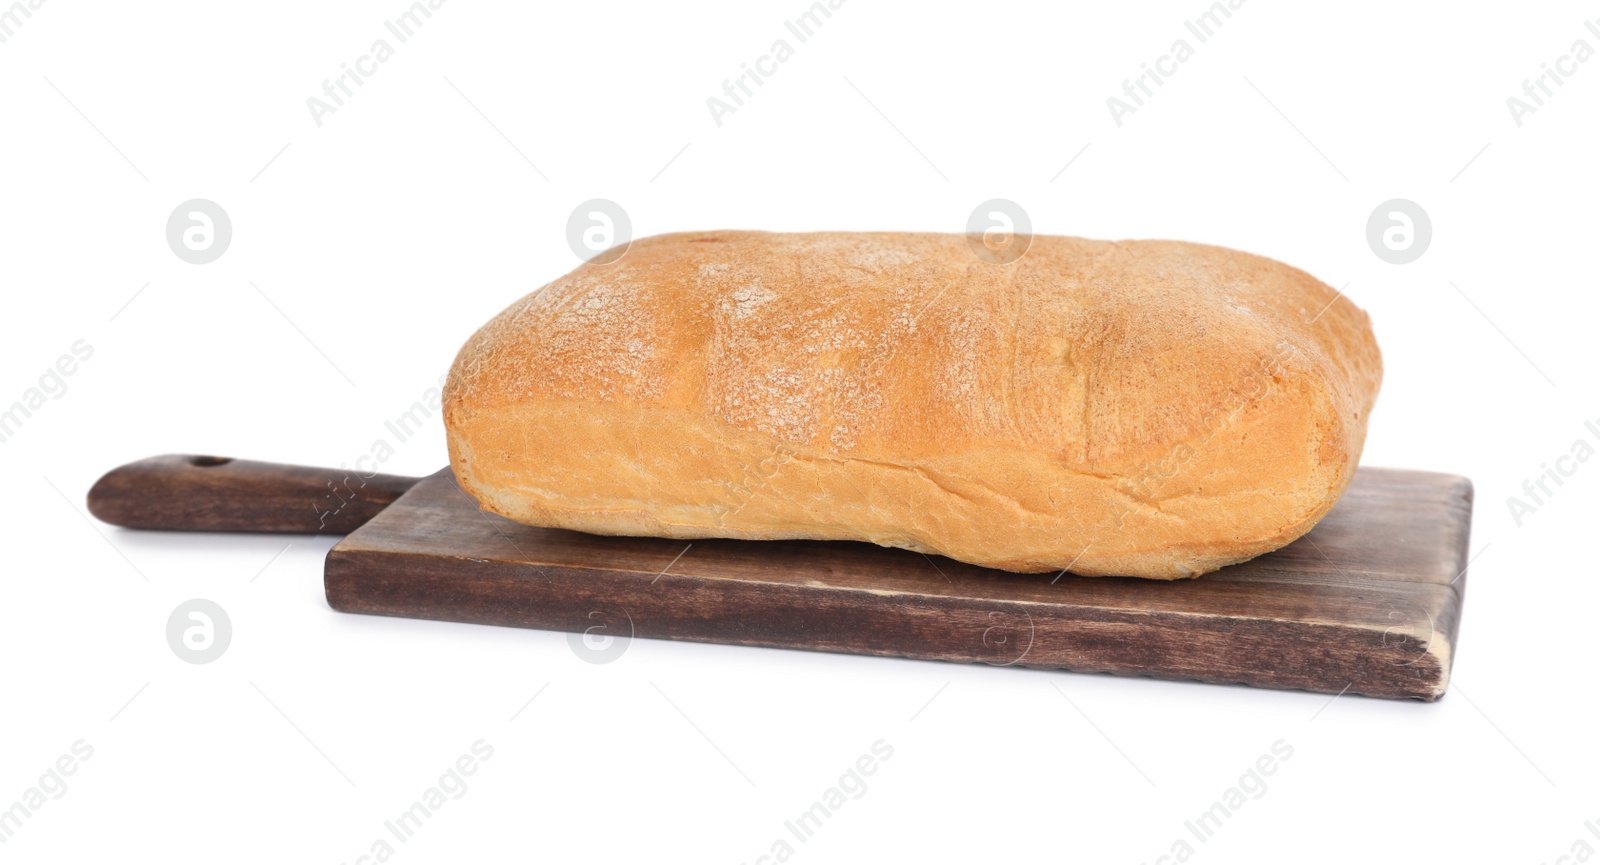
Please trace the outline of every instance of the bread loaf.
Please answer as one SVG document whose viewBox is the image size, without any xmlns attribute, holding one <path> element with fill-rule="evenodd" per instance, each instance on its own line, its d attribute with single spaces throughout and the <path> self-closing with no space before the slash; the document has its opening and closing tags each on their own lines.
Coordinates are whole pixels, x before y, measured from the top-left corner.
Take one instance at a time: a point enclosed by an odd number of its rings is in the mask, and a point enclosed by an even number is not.
<svg viewBox="0 0 1600 865">
<path fill-rule="evenodd" d="M 1335 503 L 1354 474 L 1381 376 L 1381 359 L 1365 312 L 1311 275 L 1264 257 L 1194 243 L 1034 237 L 1024 257 L 1007 265 L 982 260 L 961 234 L 714 232 L 645 238 L 612 265 L 586 264 L 508 307 L 467 341 L 449 373 L 443 409 L 454 476 L 484 509 L 527 524 L 602 534 L 760 539 L 850 539 L 903 548 L 1008 571 L 1191 578 L 1283 546 L 1308 531 Z"/>
</svg>

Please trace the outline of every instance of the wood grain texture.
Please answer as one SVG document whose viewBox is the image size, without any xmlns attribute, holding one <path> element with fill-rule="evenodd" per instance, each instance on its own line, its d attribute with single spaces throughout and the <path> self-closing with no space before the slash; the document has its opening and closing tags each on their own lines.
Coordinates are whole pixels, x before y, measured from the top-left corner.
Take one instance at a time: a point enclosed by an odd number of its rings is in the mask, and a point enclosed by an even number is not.
<svg viewBox="0 0 1600 865">
<path fill-rule="evenodd" d="M 480 511 L 446 469 L 426 479 L 328 553 L 324 580 L 330 606 L 340 611 L 648 638 L 662 638 L 1233 683 L 1396 698 L 1437 699 L 1446 690 L 1465 586 L 1472 487 L 1462 476 L 1363 467 L 1340 502 L 1309 534 L 1284 549 L 1194 580 L 1176 582 L 1009 573 L 900 550 L 847 542 L 701 540 L 691 545 L 671 539 L 600 536 L 524 526 Z"/>
<path fill-rule="evenodd" d="M 110 471 L 91 488 L 87 502 L 90 512 L 105 522 L 128 528 L 156 530 L 347 534 L 369 521 L 422 479 L 380 474 L 368 476 L 342 469 L 304 467 L 202 455 L 165 455 L 142 460 Z"/>
</svg>

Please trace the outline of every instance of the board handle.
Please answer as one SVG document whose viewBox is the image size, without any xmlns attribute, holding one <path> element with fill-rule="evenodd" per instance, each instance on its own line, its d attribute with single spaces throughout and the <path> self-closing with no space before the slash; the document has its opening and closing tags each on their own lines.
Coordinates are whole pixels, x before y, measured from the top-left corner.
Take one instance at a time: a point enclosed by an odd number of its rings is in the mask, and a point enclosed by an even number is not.
<svg viewBox="0 0 1600 865">
<path fill-rule="evenodd" d="M 163 455 L 117 467 L 100 478 L 88 492 L 88 510 L 102 521 L 123 527 L 148 530 L 347 534 L 366 523 L 422 479 L 382 474 L 366 475 L 346 469 L 315 468 L 201 455 Z"/>
</svg>

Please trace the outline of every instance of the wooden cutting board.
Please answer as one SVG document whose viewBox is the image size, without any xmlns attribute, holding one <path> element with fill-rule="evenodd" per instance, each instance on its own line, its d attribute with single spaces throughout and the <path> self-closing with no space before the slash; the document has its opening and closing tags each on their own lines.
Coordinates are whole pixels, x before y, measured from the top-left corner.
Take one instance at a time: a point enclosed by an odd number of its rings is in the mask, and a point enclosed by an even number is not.
<svg viewBox="0 0 1600 865">
<path fill-rule="evenodd" d="M 446 469 L 424 479 L 377 476 L 356 490 L 343 473 L 194 457 L 164 457 L 112 471 L 90 494 L 90 509 L 109 522 L 148 528 L 350 532 L 326 557 L 325 590 L 331 607 L 348 612 L 646 638 L 686 640 L 1245 684 L 1397 698 L 1438 699 L 1446 689 L 1466 581 L 1472 486 L 1460 476 L 1363 467 L 1340 502 L 1307 536 L 1281 550 L 1194 580 L 1175 581 L 1018 574 L 981 568 L 934 556 L 854 542 L 694 540 L 602 536 L 524 526 L 479 510 Z M 129 470 L 165 460 L 187 472 L 155 496 L 168 508 L 150 506 L 151 476 L 129 482 Z M 247 488 L 263 496 L 257 507 L 223 507 Z"/>
</svg>

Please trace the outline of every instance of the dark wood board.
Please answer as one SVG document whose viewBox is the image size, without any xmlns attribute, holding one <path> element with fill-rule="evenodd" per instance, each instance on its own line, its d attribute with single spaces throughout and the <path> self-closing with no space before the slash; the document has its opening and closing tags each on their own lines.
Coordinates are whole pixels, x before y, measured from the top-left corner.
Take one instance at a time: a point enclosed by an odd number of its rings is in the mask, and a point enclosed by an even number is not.
<svg viewBox="0 0 1600 865">
<path fill-rule="evenodd" d="M 849 542 L 695 540 L 619 537 L 528 527 L 480 511 L 445 469 L 421 481 L 329 552 L 324 573 L 328 602 L 340 611 L 647 638 L 661 638 L 1232 683 L 1395 698 L 1438 699 L 1447 686 L 1465 584 L 1473 487 L 1461 476 L 1363 467 L 1340 502 L 1309 535 L 1281 550 L 1194 580 L 1176 581 L 1018 574 L 975 567 L 936 556 Z"/>
</svg>

